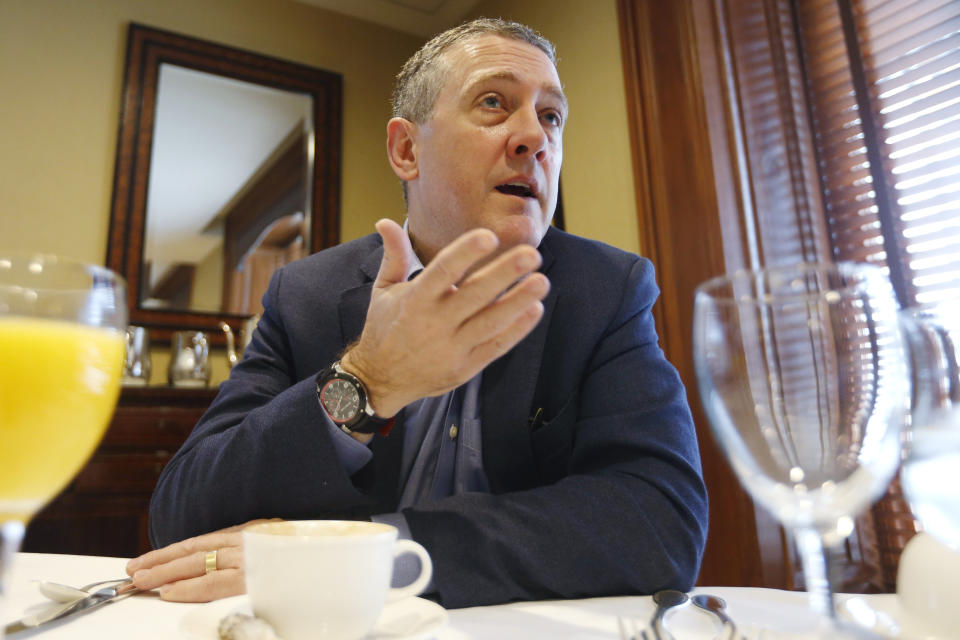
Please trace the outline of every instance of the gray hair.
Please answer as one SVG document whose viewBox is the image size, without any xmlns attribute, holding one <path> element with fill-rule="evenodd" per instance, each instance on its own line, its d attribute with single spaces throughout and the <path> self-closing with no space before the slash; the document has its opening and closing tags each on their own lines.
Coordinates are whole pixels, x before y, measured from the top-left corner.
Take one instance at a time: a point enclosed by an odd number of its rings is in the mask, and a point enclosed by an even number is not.
<svg viewBox="0 0 960 640">
<path fill-rule="evenodd" d="M 536 31 L 526 25 L 497 18 L 479 18 L 443 32 L 431 39 L 406 62 L 398 75 L 392 99 L 393 117 L 401 117 L 419 124 L 426 122 L 432 111 L 437 97 L 446 80 L 449 69 L 442 59 L 443 53 L 455 44 L 484 35 L 495 35 L 528 43 L 543 51 L 556 67 L 557 61 L 554 45 Z"/>
</svg>

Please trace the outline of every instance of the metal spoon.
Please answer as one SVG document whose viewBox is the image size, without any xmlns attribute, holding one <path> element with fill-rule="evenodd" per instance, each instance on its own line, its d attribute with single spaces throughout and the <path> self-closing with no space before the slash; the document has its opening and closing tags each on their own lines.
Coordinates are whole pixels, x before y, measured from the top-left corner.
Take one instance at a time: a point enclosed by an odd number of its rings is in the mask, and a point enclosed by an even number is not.
<svg viewBox="0 0 960 640">
<path fill-rule="evenodd" d="M 728 629 L 726 640 L 733 640 L 736 632 L 736 627 L 732 620 L 726 615 L 725 610 L 726 603 L 722 598 L 707 594 L 700 594 L 692 596 L 692 601 L 694 605 L 716 616 L 724 627 Z"/>
<path fill-rule="evenodd" d="M 125 582 L 128 578 L 120 578 L 95 582 L 78 588 L 50 581 L 38 581 L 38 587 L 41 593 L 46 597 L 56 602 L 65 603 L 72 602 L 90 595 L 90 589 L 104 585 Z"/>
<path fill-rule="evenodd" d="M 688 598 L 687 594 L 676 590 L 669 589 L 659 591 L 653 594 L 653 599 L 657 606 L 657 608 L 652 619 L 652 627 L 656 640 L 674 640 L 674 637 L 663 627 L 663 619 L 667 610 L 675 606 L 681 605 L 687 602 Z"/>
</svg>

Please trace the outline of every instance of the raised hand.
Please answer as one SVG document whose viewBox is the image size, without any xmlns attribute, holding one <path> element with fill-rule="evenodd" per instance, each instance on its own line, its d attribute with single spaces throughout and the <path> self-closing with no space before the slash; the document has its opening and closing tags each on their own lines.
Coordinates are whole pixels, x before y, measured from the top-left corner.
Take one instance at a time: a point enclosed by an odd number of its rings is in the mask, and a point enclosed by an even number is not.
<svg viewBox="0 0 960 640">
<path fill-rule="evenodd" d="M 544 313 L 542 301 L 549 291 L 549 280 L 536 271 L 542 261 L 536 248 L 526 245 L 516 246 L 498 255 L 497 235 L 484 228 L 465 233 L 439 252 L 415 280 L 405 281 L 415 254 L 406 233 L 394 221 L 383 219 L 375 225 L 384 243 L 384 256 L 373 290 L 365 324 L 360 340 L 345 353 L 341 366 L 364 381 L 377 414 L 388 418 L 418 398 L 439 395 L 460 386 L 514 346 L 534 328 Z"/>
</svg>

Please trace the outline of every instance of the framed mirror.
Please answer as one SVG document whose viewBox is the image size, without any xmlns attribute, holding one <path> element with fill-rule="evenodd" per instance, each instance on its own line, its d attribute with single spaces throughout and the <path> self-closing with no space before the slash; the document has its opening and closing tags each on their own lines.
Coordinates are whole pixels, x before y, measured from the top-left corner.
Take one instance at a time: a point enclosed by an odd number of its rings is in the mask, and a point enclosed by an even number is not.
<svg viewBox="0 0 960 640">
<path fill-rule="evenodd" d="M 129 31 L 106 264 L 127 278 L 130 323 L 154 329 L 154 340 L 167 339 L 172 330 L 196 328 L 220 337 L 221 321 L 237 329 L 247 317 L 259 313 L 262 295 L 275 268 L 339 242 L 339 220 L 342 84 L 339 74 L 132 23 Z"/>
</svg>

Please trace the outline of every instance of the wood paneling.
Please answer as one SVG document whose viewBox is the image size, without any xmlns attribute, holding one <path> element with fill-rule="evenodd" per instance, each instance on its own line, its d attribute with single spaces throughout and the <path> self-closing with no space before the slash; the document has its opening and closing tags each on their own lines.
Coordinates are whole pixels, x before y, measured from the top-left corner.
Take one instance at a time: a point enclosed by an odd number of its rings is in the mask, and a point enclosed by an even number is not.
<svg viewBox="0 0 960 640">
<path fill-rule="evenodd" d="M 720 27 L 710 3 L 690 0 L 618 0 L 622 47 L 642 250 L 656 265 L 662 294 L 655 311 L 664 350 L 683 378 L 697 425 L 704 472 L 710 498 L 709 536 L 698 584 L 791 587 L 787 547 L 782 530 L 765 512 L 759 510 L 741 487 L 712 436 L 698 397 L 691 348 L 694 289 L 700 282 L 746 262 L 751 231 L 741 213 L 749 204 L 736 155 L 741 144 L 728 120 L 737 117 L 723 106 L 729 89 L 719 71 L 723 64 Z"/>
</svg>

